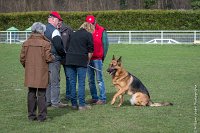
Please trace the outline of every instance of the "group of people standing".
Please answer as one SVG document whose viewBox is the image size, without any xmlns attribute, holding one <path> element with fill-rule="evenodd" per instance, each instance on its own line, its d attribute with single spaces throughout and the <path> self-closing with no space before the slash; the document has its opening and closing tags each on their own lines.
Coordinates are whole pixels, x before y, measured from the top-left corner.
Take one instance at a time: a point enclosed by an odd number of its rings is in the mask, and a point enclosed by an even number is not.
<svg viewBox="0 0 200 133">
<path fill-rule="evenodd" d="M 28 87 L 28 96 L 27 100 L 28 110 L 28 116 L 29 120 L 37 120 L 42 122 L 46 120 L 47 112 L 47 107 L 50 106 L 57 108 L 62 108 L 67 106 L 67 104 L 62 103 L 60 99 L 60 73 L 61 65 L 63 65 L 64 70 L 66 78 L 66 100 L 71 101 L 71 105 L 72 109 L 82 110 L 91 109 L 91 106 L 88 104 L 96 104 L 101 105 L 106 104 L 106 91 L 104 82 L 102 68 L 103 70 L 103 62 L 106 56 L 108 48 L 108 42 L 106 30 L 102 26 L 98 25 L 96 18 L 92 15 L 87 15 L 85 21 L 77 31 L 73 31 L 70 27 L 65 25 L 59 13 L 53 10 L 48 17 L 48 23 L 46 26 L 40 22 L 36 22 L 31 26 L 32 33 L 28 39 L 23 43 L 20 55 L 20 61 L 25 69 L 25 86 Z M 86 75 L 88 75 L 88 79 L 91 95 L 91 99 L 85 101 L 85 83 Z M 97 93 L 96 81 L 99 89 L 99 96 Z M 76 91 L 76 85 L 79 88 Z M 36 111 L 38 107 L 38 115 Z"/>
</svg>

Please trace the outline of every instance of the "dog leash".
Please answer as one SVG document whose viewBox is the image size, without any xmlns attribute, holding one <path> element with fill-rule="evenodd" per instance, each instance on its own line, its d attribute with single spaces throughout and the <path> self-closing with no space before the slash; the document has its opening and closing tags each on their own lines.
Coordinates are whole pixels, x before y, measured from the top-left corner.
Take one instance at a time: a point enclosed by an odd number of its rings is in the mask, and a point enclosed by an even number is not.
<svg viewBox="0 0 200 133">
<path fill-rule="evenodd" d="M 90 65 L 88 65 L 89 67 L 101 72 L 102 71 L 98 69 L 94 67 L 93 67 Z"/>
</svg>

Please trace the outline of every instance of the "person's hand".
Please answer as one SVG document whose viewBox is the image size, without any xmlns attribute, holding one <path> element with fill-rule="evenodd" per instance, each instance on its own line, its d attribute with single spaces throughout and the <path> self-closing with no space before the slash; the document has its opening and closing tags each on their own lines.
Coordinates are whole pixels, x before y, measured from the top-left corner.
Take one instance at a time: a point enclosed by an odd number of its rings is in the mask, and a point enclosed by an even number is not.
<svg viewBox="0 0 200 133">
<path fill-rule="evenodd" d="M 56 61 L 54 60 L 56 59 L 55 55 L 52 54 L 52 60 L 50 62 Z"/>
<path fill-rule="evenodd" d="M 52 55 L 53 62 L 56 58 L 55 55 Z"/>
<path fill-rule="evenodd" d="M 105 58 L 103 56 L 102 61 L 103 64 Z"/>
</svg>

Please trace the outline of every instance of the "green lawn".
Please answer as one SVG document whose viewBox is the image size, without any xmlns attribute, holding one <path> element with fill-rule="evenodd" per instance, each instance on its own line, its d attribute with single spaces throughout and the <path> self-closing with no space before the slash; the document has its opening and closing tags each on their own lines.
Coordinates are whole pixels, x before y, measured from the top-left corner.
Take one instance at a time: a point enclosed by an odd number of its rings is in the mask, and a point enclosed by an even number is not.
<svg viewBox="0 0 200 133">
<path fill-rule="evenodd" d="M 195 94 L 195 85 L 197 85 L 198 93 L 198 100 L 200 92 L 199 88 L 200 84 L 200 46 L 184 45 L 111 45 L 106 59 L 104 63 L 104 75 L 107 92 L 108 104 L 101 106 L 93 106 L 91 110 L 83 111 L 75 111 L 68 108 L 66 109 L 58 109 L 48 108 L 48 114 L 49 120 L 43 123 L 27 121 L 27 108 L 26 104 L 27 90 L 23 85 L 23 81 L 24 75 L 23 68 L 19 62 L 19 56 L 21 45 L 0 45 L 0 128 L 0 132 L 3 133 L 42 133 L 123 133 L 190 133 L 194 132 L 195 117 L 200 121 L 199 115 L 200 109 L 200 101 L 197 102 L 197 106 L 194 106 Z M 160 102 L 165 101 L 172 102 L 175 106 L 161 107 L 138 107 L 130 106 L 129 101 L 130 96 L 125 96 L 125 103 L 119 108 L 115 108 L 109 104 L 115 91 L 115 89 L 111 83 L 111 76 L 105 72 L 114 53 L 117 57 L 122 56 L 122 61 L 125 68 L 141 80 L 149 90 L 151 97 L 154 102 Z M 61 97 L 64 102 L 65 90 L 65 83 L 63 69 L 61 70 Z M 86 99 L 90 99 L 90 97 L 87 85 L 86 90 L 87 94 Z M 197 127 L 198 133 L 200 130 L 200 124 L 198 123 Z M 197 114 L 194 113 L 194 108 L 197 108 Z"/>
</svg>

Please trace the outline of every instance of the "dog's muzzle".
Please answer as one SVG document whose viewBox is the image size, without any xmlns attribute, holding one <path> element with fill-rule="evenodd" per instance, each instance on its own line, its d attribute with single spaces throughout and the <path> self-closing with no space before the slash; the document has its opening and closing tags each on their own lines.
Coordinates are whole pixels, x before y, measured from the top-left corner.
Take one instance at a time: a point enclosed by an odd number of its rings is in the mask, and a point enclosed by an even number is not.
<svg viewBox="0 0 200 133">
<path fill-rule="evenodd" d="M 115 74 L 117 70 L 112 68 L 108 68 L 107 71 L 110 75 L 114 75 Z"/>
</svg>

